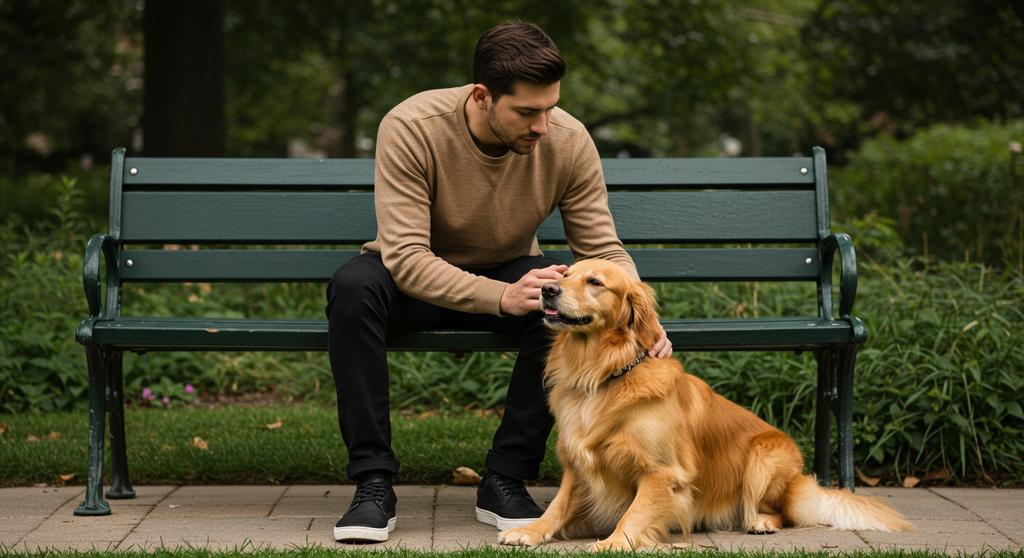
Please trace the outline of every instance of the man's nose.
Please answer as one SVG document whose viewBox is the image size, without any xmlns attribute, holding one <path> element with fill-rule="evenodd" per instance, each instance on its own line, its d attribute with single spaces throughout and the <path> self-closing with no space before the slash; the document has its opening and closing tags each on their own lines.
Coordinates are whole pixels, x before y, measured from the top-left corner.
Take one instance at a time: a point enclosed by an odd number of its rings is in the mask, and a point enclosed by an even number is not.
<svg viewBox="0 0 1024 558">
<path fill-rule="evenodd" d="M 544 298 L 554 298 L 558 296 L 562 291 L 560 287 L 557 283 L 548 283 L 542 286 L 542 294 Z"/>
<path fill-rule="evenodd" d="M 537 120 L 530 128 L 531 132 L 535 134 L 542 135 L 546 134 L 548 131 L 548 113 L 544 112 L 540 114 Z"/>
</svg>

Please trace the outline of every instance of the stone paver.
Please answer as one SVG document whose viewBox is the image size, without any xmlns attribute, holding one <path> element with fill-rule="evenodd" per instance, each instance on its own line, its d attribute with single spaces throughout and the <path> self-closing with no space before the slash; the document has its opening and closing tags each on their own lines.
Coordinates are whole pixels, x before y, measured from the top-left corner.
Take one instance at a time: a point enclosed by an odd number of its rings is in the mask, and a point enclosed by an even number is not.
<svg viewBox="0 0 1024 558">
<path fill-rule="evenodd" d="M 81 487 L 0 489 L 0 549 L 148 550 L 186 546 L 217 550 L 302 547 L 314 545 L 344 549 L 409 549 L 449 551 L 497 545 L 497 530 L 475 521 L 475 487 L 435 486 L 395 486 L 399 501 L 398 528 L 384 544 L 342 545 L 332 540 L 333 525 L 353 497 L 353 485 L 295 485 L 289 486 L 140 486 L 134 500 L 111 500 L 113 515 L 102 517 L 76 517 L 72 513 L 85 495 Z M 669 544 L 701 550 L 819 550 L 845 552 L 875 548 L 908 550 L 927 549 L 951 554 L 1022 548 L 1024 530 L 1024 490 L 956 488 L 903 489 L 887 488 L 862 488 L 857 491 L 886 500 L 915 524 L 916 532 L 896 534 L 816 528 L 786 529 L 769 536 L 727 532 L 697 532 L 688 543 L 675 534 Z M 594 538 L 552 542 L 544 548 L 554 550 L 586 549 Z M 529 487 L 539 504 L 546 506 L 558 490 L 554 487 Z"/>
</svg>

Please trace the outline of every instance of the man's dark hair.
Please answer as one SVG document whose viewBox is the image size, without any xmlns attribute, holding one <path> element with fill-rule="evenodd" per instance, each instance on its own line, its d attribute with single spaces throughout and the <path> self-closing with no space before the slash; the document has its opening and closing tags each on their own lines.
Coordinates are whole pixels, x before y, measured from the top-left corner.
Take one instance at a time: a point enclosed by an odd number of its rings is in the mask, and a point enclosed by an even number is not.
<svg viewBox="0 0 1024 558">
<path fill-rule="evenodd" d="M 485 32 L 479 39 L 476 45 L 473 63 L 473 80 L 486 86 L 495 101 L 501 96 L 512 92 L 516 80 L 546 85 L 560 81 L 566 71 L 566 64 L 554 42 L 541 28 L 534 24 L 520 21 L 507 21 Z"/>
</svg>

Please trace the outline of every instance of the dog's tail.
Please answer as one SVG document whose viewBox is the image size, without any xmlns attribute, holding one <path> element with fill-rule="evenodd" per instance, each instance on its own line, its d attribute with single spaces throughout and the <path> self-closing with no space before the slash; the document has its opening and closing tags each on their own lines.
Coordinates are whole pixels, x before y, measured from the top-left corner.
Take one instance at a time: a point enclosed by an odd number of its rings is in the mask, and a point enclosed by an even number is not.
<svg viewBox="0 0 1024 558">
<path fill-rule="evenodd" d="M 798 526 L 825 525 L 840 529 L 853 530 L 872 530 L 890 532 L 902 532 L 911 531 L 915 528 L 899 513 L 881 500 L 839 489 L 829 489 L 820 487 L 811 476 L 802 475 L 791 483 L 788 491 L 785 514 L 792 523 Z"/>
</svg>

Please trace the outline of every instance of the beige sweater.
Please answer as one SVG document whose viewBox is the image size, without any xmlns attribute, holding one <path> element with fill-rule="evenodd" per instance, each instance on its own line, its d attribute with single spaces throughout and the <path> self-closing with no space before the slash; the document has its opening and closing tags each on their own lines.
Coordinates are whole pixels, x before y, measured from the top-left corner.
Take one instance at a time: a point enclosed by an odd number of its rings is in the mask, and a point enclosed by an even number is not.
<svg viewBox="0 0 1024 558">
<path fill-rule="evenodd" d="M 552 111 L 548 133 L 527 156 L 510 152 L 498 158 L 483 154 L 471 137 L 463 108 L 472 86 L 421 92 L 398 105 L 383 118 L 378 131 L 375 167 L 375 205 L 378 230 L 376 239 L 364 245 L 363 251 L 378 251 L 400 290 L 408 295 L 457 311 L 500 315 L 499 302 L 507 283 L 483 277 L 463 270 L 492 268 L 523 255 L 541 255 L 536 236 L 537 229 L 556 207 L 561 211 L 568 244 L 576 259 L 603 258 L 616 261 L 635 273 L 635 266 L 617 236 L 607 205 L 607 194 L 598 153 L 584 125 L 558 107 Z"/>
</svg>

